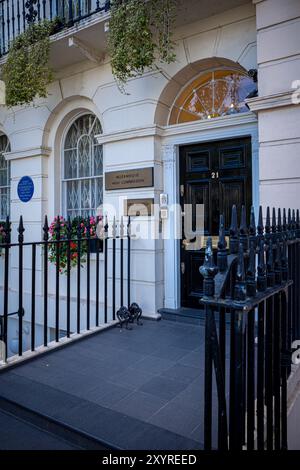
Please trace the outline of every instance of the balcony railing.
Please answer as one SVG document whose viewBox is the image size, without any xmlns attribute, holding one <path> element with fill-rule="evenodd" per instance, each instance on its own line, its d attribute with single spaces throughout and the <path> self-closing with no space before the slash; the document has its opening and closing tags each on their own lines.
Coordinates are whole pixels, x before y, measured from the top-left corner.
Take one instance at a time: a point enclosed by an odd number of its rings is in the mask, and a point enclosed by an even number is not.
<svg viewBox="0 0 300 470">
<path fill-rule="evenodd" d="M 28 28 L 31 24 L 46 19 L 51 20 L 58 18 L 61 20 L 56 31 L 73 26 L 74 24 L 95 14 L 101 12 L 107 12 L 110 8 L 110 0 L 18 0 L 0 0 L 0 56 L 4 55 L 8 52 L 10 44 L 14 39 Z"/>
</svg>

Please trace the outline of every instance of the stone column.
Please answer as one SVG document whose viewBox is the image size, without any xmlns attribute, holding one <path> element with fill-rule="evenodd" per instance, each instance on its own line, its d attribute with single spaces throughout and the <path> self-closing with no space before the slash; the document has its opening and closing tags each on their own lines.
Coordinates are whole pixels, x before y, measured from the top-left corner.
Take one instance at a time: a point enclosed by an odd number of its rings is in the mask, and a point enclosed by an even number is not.
<svg viewBox="0 0 300 470">
<path fill-rule="evenodd" d="M 24 150 L 6 153 L 5 158 L 11 162 L 11 203 L 10 210 L 12 226 L 12 243 L 16 242 L 18 238 L 17 230 L 21 214 L 25 230 L 23 243 L 42 240 L 42 228 L 45 215 L 48 209 L 48 159 L 51 149 L 36 147 Z M 23 297 L 23 306 L 25 313 L 23 321 L 23 347 L 25 351 L 30 348 L 31 301 L 32 283 L 32 245 L 23 247 L 23 285 L 21 290 Z M 36 254 L 36 282 L 35 286 L 36 314 L 36 340 L 38 345 L 42 344 L 43 324 L 43 308 L 41 303 L 43 288 L 43 262 L 41 246 L 37 245 Z M 19 252 L 18 247 L 11 247 L 10 253 L 9 312 L 18 311 L 19 279 Z M 28 176 L 33 180 L 34 188 L 32 199 L 26 203 L 19 200 L 17 189 L 19 181 L 24 176 Z M 8 346 L 11 348 L 17 337 L 18 325 L 17 317 L 11 317 L 9 324 L 9 336 L 12 340 Z M 11 350 L 14 354 L 16 351 Z"/>
<path fill-rule="evenodd" d="M 164 222 L 164 276 L 165 308 L 179 308 L 179 258 L 180 242 L 176 236 L 180 222 L 179 218 L 178 207 L 176 210 L 177 199 L 176 197 L 179 184 L 177 166 L 177 146 L 171 145 L 163 145 L 162 148 L 163 172 L 164 182 L 164 192 L 168 195 L 169 209 L 169 216 Z"/>
<path fill-rule="evenodd" d="M 16 228 L 18 224 L 20 216 L 22 215 L 25 229 L 24 236 L 24 241 L 40 241 L 42 236 L 41 227 L 43 224 L 44 217 L 48 209 L 48 158 L 50 154 L 50 149 L 38 147 L 28 149 L 14 152 L 14 151 L 6 153 L 5 158 L 10 161 L 11 167 L 11 204 L 10 215 L 13 226 L 13 240 L 16 240 Z M 34 186 L 34 192 L 31 200 L 24 203 L 19 199 L 17 191 L 18 183 L 23 176 L 28 176 L 33 180 Z"/>
</svg>

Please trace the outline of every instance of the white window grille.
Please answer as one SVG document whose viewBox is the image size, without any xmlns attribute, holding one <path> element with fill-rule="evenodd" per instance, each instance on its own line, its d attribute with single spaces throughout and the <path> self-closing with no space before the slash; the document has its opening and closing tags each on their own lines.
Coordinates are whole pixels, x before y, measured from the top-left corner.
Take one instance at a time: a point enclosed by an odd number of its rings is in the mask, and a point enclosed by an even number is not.
<svg viewBox="0 0 300 470">
<path fill-rule="evenodd" d="M 5 160 L 4 156 L 4 152 L 10 152 L 10 146 L 9 141 L 6 135 L 2 134 L 0 137 L 0 220 L 3 221 L 9 215 L 10 211 L 10 165 L 9 161 Z"/>
<path fill-rule="evenodd" d="M 71 126 L 67 133 L 64 144 L 63 167 L 63 211 L 65 216 L 73 218 L 78 216 L 85 217 L 96 214 L 97 207 L 103 203 L 103 148 L 98 143 L 94 136 L 103 133 L 99 119 L 94 114 L 86 114 L 76 119 Z"/>
</svg>

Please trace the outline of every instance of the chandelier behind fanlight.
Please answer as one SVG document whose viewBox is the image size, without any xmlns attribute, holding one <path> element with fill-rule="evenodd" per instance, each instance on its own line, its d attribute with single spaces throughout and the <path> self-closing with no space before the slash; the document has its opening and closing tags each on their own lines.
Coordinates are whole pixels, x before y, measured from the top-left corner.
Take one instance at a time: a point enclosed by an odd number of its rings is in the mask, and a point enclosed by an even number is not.
<svg viewBox="0 0 300 470">
<path fill-rule="evenodd" d="M 238 72 L 230 70 L 214 70 L 200 76 L 185 88 L 176 101 L 172 109 L 170 119 L 170 124 L 177 124 L 192 121 L 210 119 L 227 115 L 249 111 L 244 100 L 256 87 L 255 83 L 248 75 Z"/>
</svg>

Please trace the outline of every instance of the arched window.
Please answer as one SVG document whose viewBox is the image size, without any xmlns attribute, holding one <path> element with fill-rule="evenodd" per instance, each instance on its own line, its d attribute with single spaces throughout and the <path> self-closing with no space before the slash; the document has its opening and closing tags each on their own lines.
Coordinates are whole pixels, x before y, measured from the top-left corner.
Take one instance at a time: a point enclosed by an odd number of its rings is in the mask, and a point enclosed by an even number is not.
<svg viewBox="0 0 300 470">
<path fill-rule="evenodd" d="M 5 160 L 4 156 L 4 152 L 10 152 L 10 146 L 9 141 L 6 135 L 2 134 L 0 137 L 0 220 L 4 220 L 9 215 L 10 211 L 10 165 L 9 161 Z"/>
<path fill-rule="evenodd" d="M 202 74 L 195 79 L 188 85 L 184 89 L 176 100 L 170 114 L 169 124 L 176 124 L 193 121 L 208 119 L 248 111 L 244 101 L 248 94 L 256 88 L 256 86 L 252 79 L 246 74 L 231 70 L 214 70 Z"/>
<path fill-rule="evenodd" d="M 95 215 L 97 207 L 102 204 L 103 198 L 103 147 L 96 142 L 95 135 L 102 133 L 101 125 L 98 118 L 92 114 L 85 114 L 74 121 L 67 133 L 64 144 L 63 167 L 63 207 L 65 215 L 69 217 Z"/>
</svg>

